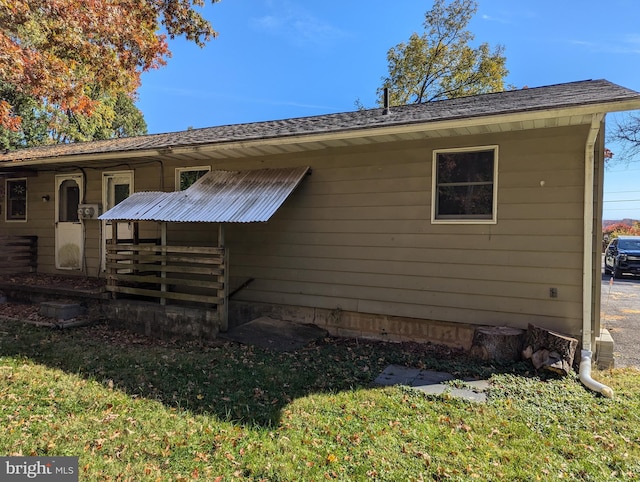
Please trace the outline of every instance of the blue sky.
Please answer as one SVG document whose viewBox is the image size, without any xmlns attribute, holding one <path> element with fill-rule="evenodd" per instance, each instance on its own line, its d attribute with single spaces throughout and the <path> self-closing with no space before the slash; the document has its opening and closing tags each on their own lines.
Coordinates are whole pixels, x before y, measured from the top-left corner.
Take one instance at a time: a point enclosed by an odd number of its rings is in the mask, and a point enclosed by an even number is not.
<svg viewBox="0 0 640 482">
<path fill-rule="evenodd" d="M 144 114 L 150 133 L 168 132 L 201 127 L 333 113 L 354 110 L 358 98 L 366 107 L 375 107 L 376 91 L 387 71 L 386 54 L 389 48 L 408 39 L 412 32 L 422 33 L 423 14 L 433 6 L 431 0 L 367 0 L 304 2 L 289 0 L 223 0 L 201 10 L 219 32 L 219 37 L 201 49 L 178 38 L 169 43 L 173 54 L 166 67 L 144 74 L 137 104 Z M 636 0 L 537 0 L 533 2 L 506 0 L 479 0 L 479 10 L 468 28 L 475 34 L 477 43 L 502 44 L 506 50 L 509 85 L 533 87 L 571 81 L 603 78 L 640 92 L 640 2 Z M 640 218 L 640 158 L 627 163 L 615 163 L 605 173 L 605 219 Z M 616 123 L 617 115 L 609 115 L 609 125 Z M 619 146 L 610 145 L 615 154 Z"/>
</svg>

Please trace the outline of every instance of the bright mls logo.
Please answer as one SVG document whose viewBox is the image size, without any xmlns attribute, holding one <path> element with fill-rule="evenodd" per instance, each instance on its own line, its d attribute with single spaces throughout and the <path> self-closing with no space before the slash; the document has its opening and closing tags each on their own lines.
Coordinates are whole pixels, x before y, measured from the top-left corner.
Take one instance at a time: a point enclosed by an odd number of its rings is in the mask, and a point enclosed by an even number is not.
<svg viewBox="0 0 640 482">
<path fill-rule="evenodd" d="M 21 481 L 28 481 L 33 480 L 37 481 L 60 482 L 78 482 L 78 457 L 0 457 L 0 481 L 4 482 Z"/>
</svg>

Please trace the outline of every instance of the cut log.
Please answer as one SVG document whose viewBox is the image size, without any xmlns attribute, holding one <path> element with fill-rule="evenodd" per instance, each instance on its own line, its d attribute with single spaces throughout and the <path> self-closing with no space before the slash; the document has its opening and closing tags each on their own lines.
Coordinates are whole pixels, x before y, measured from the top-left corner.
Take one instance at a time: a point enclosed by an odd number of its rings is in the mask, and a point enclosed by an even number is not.
<svg viewBox="0 0 640 482">
<path fill-rule="evenodd" d="M 525 333 L 524 330 L 503 326 L 501 327 L 483 327 L 475 329 L 470 355 L 483 360 L 510 361 L 515 361 L 520 359 L 520 354 Z"/>
<path fill-rule="evenodd" d="M 545 349 L 541 349 L 536 351 L 531 355 L 531 359 L 532 363 L 536 369 L 542 368 L 549 356 L 549 351 Z"/>
<path fill-rule="evenodd" d="M 529 324 L 522 354 L 522 359 L 531 359 L 532 363 L 536 369 L 542 368 L 563 375 L 568 375 L 572 370 L 573 363 L 578 343 L 577 339 L 530 324 Z"/>
</svg>

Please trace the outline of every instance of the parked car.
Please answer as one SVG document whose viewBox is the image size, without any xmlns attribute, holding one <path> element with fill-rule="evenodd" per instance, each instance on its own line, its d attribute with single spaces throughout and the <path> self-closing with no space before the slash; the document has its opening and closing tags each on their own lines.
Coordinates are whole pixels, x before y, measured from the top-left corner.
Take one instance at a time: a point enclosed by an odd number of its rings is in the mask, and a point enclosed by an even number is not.
<svg viewBox="0 0 640 482">
<path fill-rule="evenodd" d="M 619 236 L 610 242 L 605 252 L 605 258 L 604 267 L 606 275 L 613 273 L 615 278 L 619 278 L 624 273 L 640 274 L 640 236 Z"/>
</svg>

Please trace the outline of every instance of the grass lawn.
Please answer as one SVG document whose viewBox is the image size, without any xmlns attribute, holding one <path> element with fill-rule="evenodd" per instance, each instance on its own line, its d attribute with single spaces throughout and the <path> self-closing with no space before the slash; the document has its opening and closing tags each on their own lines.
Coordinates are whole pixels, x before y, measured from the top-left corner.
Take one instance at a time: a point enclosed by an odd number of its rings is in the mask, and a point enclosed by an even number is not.
<svg viewBox="0 0 640 482">
<path fill-rule="evenodd" d="M 329 338 L 293 353 L 277 353 L 230 343 L 205 345 L 160 343 L 100 325 L 59 332 L 0 319 L 0 416 L 4 432 L 0 440 L 0 455 L 80 456 L 80 480 L 196 480 L 217 481 L 406 480 L 640 480 L 640 372 L 630 369 L 594 373 L 594 377 L 616 390 L 613 401 L 586 390 L 577 379 L 543 379 L 527 371 L 527 365 L 505 366 L 480 365 L 436 347 L 359 341 Z M 390 363 L 449 371 L 459 376 L 493 376 L 487 404 L 467 402 L 446 396 L 429 396 L 405 387 L 372 388 L 371 381 Z"/>
</svg>

